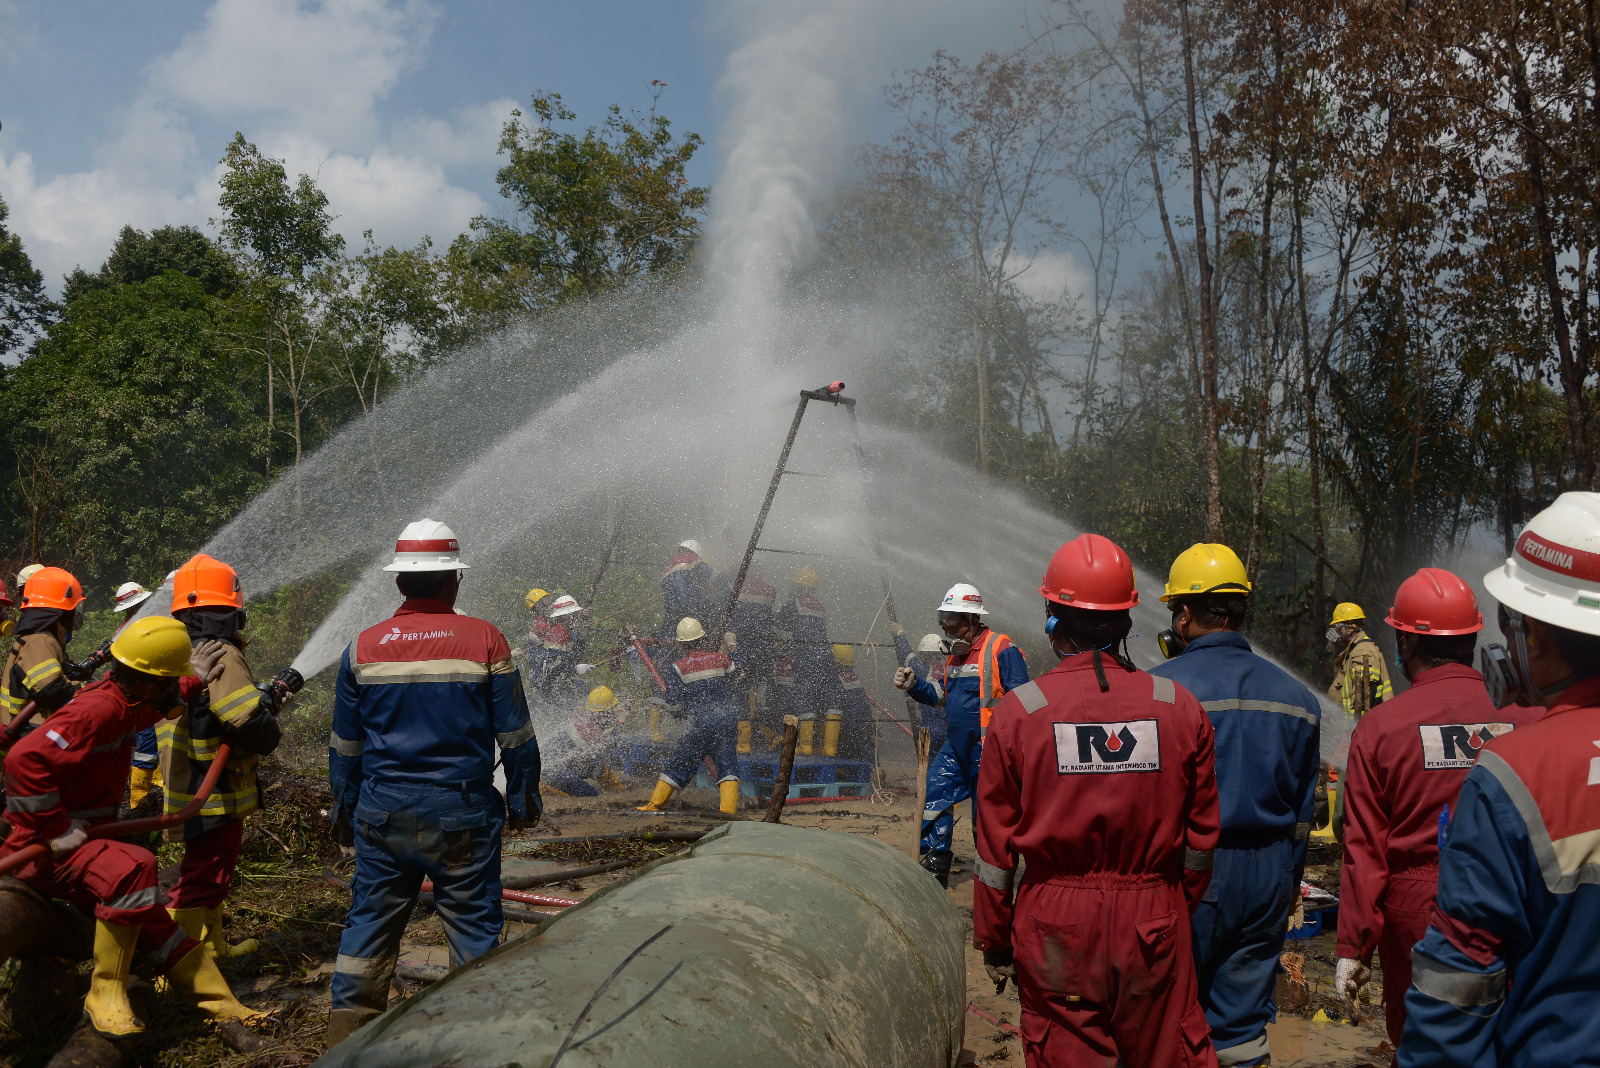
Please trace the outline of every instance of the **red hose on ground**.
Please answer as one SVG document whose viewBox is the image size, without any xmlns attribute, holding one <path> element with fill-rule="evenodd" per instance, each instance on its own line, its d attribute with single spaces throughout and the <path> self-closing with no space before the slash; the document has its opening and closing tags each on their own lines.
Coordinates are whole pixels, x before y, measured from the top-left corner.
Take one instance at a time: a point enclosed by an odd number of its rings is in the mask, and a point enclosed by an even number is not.
<svg viewBox="0 0 1600 1068">
<path fill-rule="evenodd" d="M 536 905 L 551 908 L 565 908 L 578 904 L 579 900 L 510 889 L 502 891 L 503 899 L 521 904 Z M 420 893 L 434 893 L 432 882 L 425 880 L 421 885 Z"/>
<path fill-rule="evenodd" d="M 179 811 L 168 815 L 135 820 L 106 822 L 89 827 L 86 832 L 90 838 L 116 838 L 166 829 L 186 822 L 197 814 L 216 787 L 230 755 L 230 746 L 226 743 L 220 743 L 216 755 L 194 798 Z M 4 874 L 49 852 L 49 844 L 39 843 L 22 849 L 0 860 L 0 874 Z"/>
<path fill-rule="evenodd" d="M 652 660 L 640 641 L 636 637 L 631 643 L 638 652 L 662 693 L 666 692 L 665 682 L 657 670 Z"/>
<path fill-rule="evenodd" d="M 37 711 L 36 701 L 30 700 L 21 707 L 16 715 L 0 734 L 0 755 L 9 750 L 21 736 L 23 730 L 31 720 Z"/>
<path fill-rule="evenodd" d="M 874 708 L 880 711 L 899 727 L 907 736 L 915 741 L 915 736 L 908 726 L 896 717 L 884 706 L 868 694 L 867 699 Z"/>
</svg>

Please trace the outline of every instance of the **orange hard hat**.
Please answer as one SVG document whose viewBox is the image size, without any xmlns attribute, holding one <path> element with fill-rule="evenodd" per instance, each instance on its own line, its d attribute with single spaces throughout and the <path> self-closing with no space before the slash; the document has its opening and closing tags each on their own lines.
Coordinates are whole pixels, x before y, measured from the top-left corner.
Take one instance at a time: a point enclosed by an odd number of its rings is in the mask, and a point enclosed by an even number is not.
<svg viewBox="0 0 1600 1068">
<path fill-rule="evenodd" d="M 193 557 L 176 571 L 173 577 L 173 602 L 171 611 L 175 613 L 183 609 L 210 606 L 243 608 L 245 602 L 238 576 L 232 567 L 203 553 Z"/>
<path fill-rule="evenodd" d="M 47 608 L 68 611 L 75 609 L 85 599 L 81 585 L 72 574 L 63 569 L 55 567 L 43 567 L 27 579 L 23 589 L 21 607 L 25 609 Z"/>
<path fill-rule="evenodd" d="M 1471 588 L 1459 577 L 1445 569 L 1424 567 L 1400 585 L 1386 622 L 1397 630 L 1418 634 L 1451 636 L 1475 633 L 1483 629 L 1484 623 Z"/>
<path fill-rule="evenodd" d="M 1090 610 L 1112 611 L 1130 609 L 1139 603 L 1132 564 L 1122 549 L 1109 539 L 1097 534 L 1085 533 L 1061 546 L 1051 558 L 1039 590 L 1042 596 L 1055 603 Z"/>
</svg>

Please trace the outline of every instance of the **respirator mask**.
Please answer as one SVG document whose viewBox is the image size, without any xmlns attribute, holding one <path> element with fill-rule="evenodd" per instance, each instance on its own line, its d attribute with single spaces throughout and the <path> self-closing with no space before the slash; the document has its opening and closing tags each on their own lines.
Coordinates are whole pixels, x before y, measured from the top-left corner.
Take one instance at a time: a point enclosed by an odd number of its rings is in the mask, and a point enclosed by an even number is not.
<svg viewBox="0 0 1600 1068">
<path fill-rule="evenodd" d="M 1171 613 L 1172 621 L 1172 627 L 1159 631 L 1156 637 L 1158 647 L 1164 658 L 1173 659 L 1182 654 L 1188 643 L 1178 632 L 1178 616 L 1182 610 L 1181 606 L 1174 606 Z"/>
<path fill-rule="evenodd" d="M 0 620 L 0 637 L 9 637 L 14 633 L 16 625 L 14 620 L 9 619 Z"/>
<path fill-rule="evenodd" d="M 940 640 L 940 650 L 948 656 L 961 657 L 969 653 L 972 647 L 971 642 L 963 638 L 952 639 L 948 636 Z"/>
<path fill-rule="evenodd" d="M 1331 645 L 1338 645 L 1341 641 L 1341 636 L 1336 626 L 1330 625 L 1325 632 L 1325 639 Z"/>
<path fill-rule="evenodd" d="M 1544 700 L 1568 688 L 1577 678 L 1573 676 L 1542 688 L 1532 685 L 1526 632 L 1525 617 L 1519 612 L 1502 606 L 1499 615 L 1500 628 L 1510 642 L 1510 649 L 1498 643 L 1490 643 L 1480 650 L 1480 670 L 1491 700 L 1497 709 L 1512 703 L 1527 707 L 1542 704 Z"/>
</svg>

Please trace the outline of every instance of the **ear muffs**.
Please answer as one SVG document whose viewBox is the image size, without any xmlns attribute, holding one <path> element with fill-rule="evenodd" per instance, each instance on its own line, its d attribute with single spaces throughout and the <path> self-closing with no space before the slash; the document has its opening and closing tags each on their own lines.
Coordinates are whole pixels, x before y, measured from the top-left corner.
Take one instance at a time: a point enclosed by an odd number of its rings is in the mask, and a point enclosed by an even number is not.
<svg viewBox="0 0 1600 1068">
<path fill-rule="evenodd" d="M 1059 617 L 1053 615 L 1049 615 L 1044 626 L 1044 632 L 1047 637 L 1052 637 L 1060 622 Z"/>
</svg>

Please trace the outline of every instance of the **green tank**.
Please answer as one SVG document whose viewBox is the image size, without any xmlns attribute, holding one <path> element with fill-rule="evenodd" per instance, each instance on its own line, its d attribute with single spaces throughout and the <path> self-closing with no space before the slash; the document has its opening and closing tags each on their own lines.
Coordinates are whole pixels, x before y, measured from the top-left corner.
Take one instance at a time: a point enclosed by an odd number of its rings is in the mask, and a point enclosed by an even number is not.
<svg viewBox="0 0 1600 1068">
<path fill-rule="evenodd" d="M 483 957 L 366 1026 L 315 1063 L 330 1068 L 396 1068 L 449 1065 L 479 1068 L 660 1068 L 678 1065 L 831 1065 L 954 1068 L 962 1046 L 965 1000 L 964 924 L 960 913 L 936 882 L 898 850 L 859 835 L 739 821 L 712 833 L 684 852 L 659 860 Z"/>
</svg>

